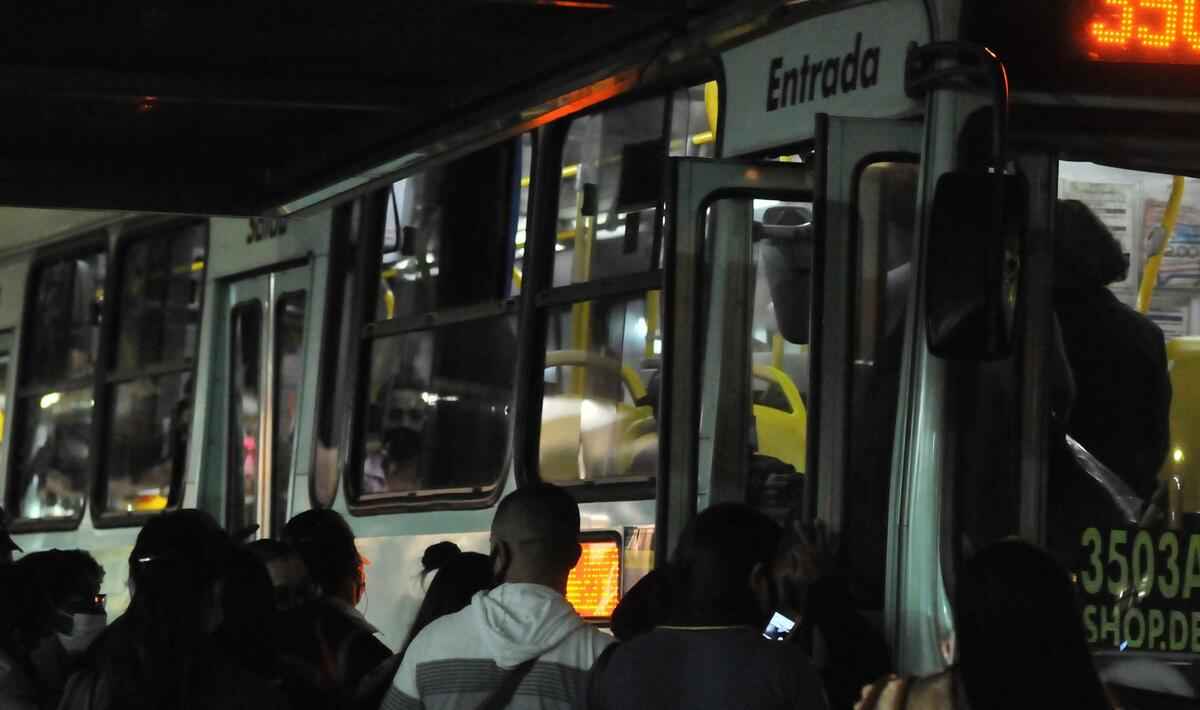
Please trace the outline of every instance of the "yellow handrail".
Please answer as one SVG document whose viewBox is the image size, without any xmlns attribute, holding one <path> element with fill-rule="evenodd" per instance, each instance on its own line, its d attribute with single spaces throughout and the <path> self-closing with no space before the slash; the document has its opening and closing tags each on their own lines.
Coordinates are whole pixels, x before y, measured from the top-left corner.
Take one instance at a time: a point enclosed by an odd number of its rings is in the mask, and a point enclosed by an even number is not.
<svg viewBox="0 0 1200 710">
<path fill-rule="evenodd" d="M 1144 271 L 1137 298 L 1137 310 L 1144 314 L 1149 310 L 1164 254 L 1174 232 L 1180 210 L 1184 187 L 1184 178 L 1180 176 L 1174 176 L 1172 182 L 1172 191 L 1164 215 L 1162 224 L 1163 234 L 1163 240 L 1159 252 L 1148 259 Z"/>
</svg>

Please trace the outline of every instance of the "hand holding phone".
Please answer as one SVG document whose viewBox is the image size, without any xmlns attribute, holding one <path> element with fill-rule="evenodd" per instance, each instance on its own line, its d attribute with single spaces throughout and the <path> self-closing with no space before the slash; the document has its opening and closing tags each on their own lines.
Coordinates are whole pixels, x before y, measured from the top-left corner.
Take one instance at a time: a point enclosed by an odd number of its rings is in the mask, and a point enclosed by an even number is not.
<svg viewBox="0 0 1200 710">
<path fill-rule="evenodd" d="M 764 639 L 782 641 L 791 633 L 795 626 L 795 621 L 781 613 L 776 611 L 768 623 L 763 633 Z"/>
</svg>

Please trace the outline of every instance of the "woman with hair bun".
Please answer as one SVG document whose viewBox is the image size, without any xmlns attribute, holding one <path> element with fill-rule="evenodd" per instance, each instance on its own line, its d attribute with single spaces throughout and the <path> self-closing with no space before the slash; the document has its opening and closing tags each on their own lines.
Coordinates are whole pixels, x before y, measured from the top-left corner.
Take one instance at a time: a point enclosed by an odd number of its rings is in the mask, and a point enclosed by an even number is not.
<svg viewBox="0 0 1200 710">
<path fill-rule="evenodd" d="M 422 578 L 435 573 L 399 655 L 402 656 L 416 635 L 433 621 L 445 615 L 457 612 L 466 607 L 477 592 L 488 590 L 493 586 L 493 573 L 488 556 L 473 552 L 463 552 L 454 542 L 444 541 L 428 546 L 422 558 Z"/>
<path fill-rule="evenodd" d="M 422 603 L 399 653 L 391 657 L 368 675 L 360 686 L 357 708 L 378 708 L 412 640 L 427 626 L 440 617 L 460 611 L 468 605 L 475 594 L 492 588 L 494 584 L 491 562 L 488 556 L 473 552 L 463 552 L 454 542 L 442 541 L 428 547 L 422 557 L 422 580 L 433 574 Z"/>
</svg>

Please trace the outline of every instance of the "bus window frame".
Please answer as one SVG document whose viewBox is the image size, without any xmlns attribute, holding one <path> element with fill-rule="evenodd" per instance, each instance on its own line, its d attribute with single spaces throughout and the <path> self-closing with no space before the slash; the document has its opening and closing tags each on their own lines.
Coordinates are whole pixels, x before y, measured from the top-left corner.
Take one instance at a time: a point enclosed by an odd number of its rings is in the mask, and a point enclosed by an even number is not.
<svg viewBox="0 0 1200 710">
<path fill-rule="evenodd" d="M 361 283 L 355 280 L 363 272 L 355 270 L 359 266 L 354 249 L 361 250 L 365 207 L 370 196 L 342 203 L 332 208 L 331 225 L 333 245 L 330 251 L 324 310 L 320 315 L 320 349 L 314 364 L 320 373 L 337 373 L 340 364 L 354 368 L 356 362 L 362 325 L 355 316 L 357 309 L 346 310 L 347 301 L 353 307 L 357 292 L 352 290 L 347 298 L 347 288 L 356 289 Z M 341 483 L 341 467 L 321 455 L 322 449 L 337 452 L 340 442 L 350 441 L 348 433 L 353 431 L 353 423 L 340 416 L 343 398 L 358 390 L 355 383 L 346 389 L 340 377 L 320 377 L 318 381 L 312 467 L 308 482 L 309 505 L 316 510 L 334 506 Z M 331 494 L 327 501 L 322 494 L 322 486 L 332 477 Z M 344 317 L 345 323 L 335 328 L 326 326 Z M 351 370 L 351 382 L 356 383 L 358 371 Z"/>
<path fill-rule="evenodd" d="M 358 300 L 351 309 L 354 319 L 350 335 L 355 350 L 348 359 L 355 364 L 348 431 L 341 439 L 348 448 L 340 473 L 339 487 L 346 499 L 347 510 L 355 517 L 399 513 L 486 509 L 495 505 L 501 497 L 514 457 L 513 424 L 509 425 L 508 449 L 492 483 L 486 486 L 458 487 L 364 494 L 359 490 L 364 462 L 362 442 L 365 430 L 374 341 L 389 337 L 428 331 L 435 332 L 445 327 L 507 316 L 514 317 L 517 327 L 518 361 L 522 338 L 520 307 L 526 288 L 520 294 L 464 306 L 439 308 L 429 312 L 376 321 L 378 279 L 389 200 L 394 183 L 438 169 L 456 160 L 482 151 L 495 150 L 506 144 L 511 146 L 511 159 L 519 168 L 522 132 L 477 147 L 469 152 L 449 154 L 394 176 L 363 199 L 362 214 L 356 224 L 359 236 L 355 278 L 362 278 L 353 295 Z M 516 405 L 519 379 L 514 373 L 510 422 L 522 416 Z M 515 219 L 505 219 L 507 241 L 515 240 Z M 530 197 L 532 203 L 535 170 L 531 170 Z M 518 203 L 511 199 L 502 201 L 509 210 Z M 514 181 L 512 189 L 519 199 L 520 184 Z M 511 271 L 511 253 L 506 267 Z"/>
<path fill-rule="evenodd" d="M 93 483 L 98 478 L 100 463 L 93 446 L 100 436 L 99 400 L 92 406 L 91 439 L 89 445 L 93 447 L 82 490 L 84 503 L 76 516 L 49 518 L 25 518 L 19 516 L 20 507 L 12 504 L 19 493 L 16 487 L 16 461 L 12 453 L 20 449 L 22 432 L 16 423 L 23 419 L 22 403 L 38 395 L 58 390 L 91 388 L 94 401 L 101 388 L 104 369 L 102 365 L 104 345 L 111 320 L 110 313 L 112 300 L 106 296 L 99 327 L 99 350 L 92 375 L 60 381 L 56 384 L 24 381 L 23 376 L 29 369 L 32 341 L 30 336 L 37 324 L 34 306 L 42 272 L 47 266 L 75 257 L 102 254 L 109 261 L 111 235 L 108 227 L 100 227 L 62 244 L 55 244 L 38 249 L 29 266 L 23 296 L 21 327 L 16 343 L 17 365 L 9 417 L 13 424 L 6 424 L 12 432 L 7 445 L 5 503 L 10 512 L 9 530 L 14 533 L 59 532 L 77 529 L 86 515 Z M 112 293 L 113 271 L 110 261 L 106 266 L 104 285 L 107 295 Z"/>
<path fill-rule="evenodd" d="M 535 142 L 526 248 L 526 266 L 522 294 L 530 295 L 522 309 L 517 402 L 514 442 L 515 450 L 515 473 L 518 487 L 542 482 L 539 471 L 541 423 L 547 333 L 551 316 L 561 307 L 598 300 L 642 296 L 653 289 L 665 293 L 668 286 L 665 260 L 669 262 L 673 243 L 663 223 L 663 198 L 659 202 L 656 222 L 663 251 L 661 260 L 654 252 L 649 269 L 558 286 L 553 285 L 554 246 L 556 242 L 563 153 L 571 126 L 578 120 L 619 110 L 631 105 L 656 99 L 663 105 L 662 139 L 669 144 L 674 101 L 678 91 L 714 78 L 705 72 L 705 77 L 629 92 L 614 100 L 598 104 L 544 128 Z M 639 500 L 654 500 L 659 497 L 659 480 L 665 476 L 662 420 L 668 410 L 665 402 L 660 406 L 658 470 L 656 477 L 561 483 L 579 503 Z M 664 168 L 669 157 L 669 149 L 662 154 Z"/>
<path fill-rule="evenodd" d="M 167 507 L 159 511 L 135 512 L 107 512 L 106 507 L 109 476 L 102 462 L 109 452 L 111 424 L 110 412 L 116 387 L 121 384 L 149 377 L 159 377 L 191 372 L 193 395 L 198 385 L 195 379 L 207 294 L 207 263 L 210 259 L 211 221 L 200 218 L 168 218 L 135 225 L 129 232 L 120 234 L 112 251 L 111 281 L 106 287 L 114 297 L 106 298 L 101 347 L 98 369 L 102 371 L 95 399 L 101 423 L 95 449 L 98 460 L 91 493 L 92 523 L 98 529 L 140 526 L 159 513 L 178 510 L 181 506 L 188 473 L 186 463 L 181 471 L 175 472 Z M 168 233 L 179 232 L 194 226 L 201 226 L 204 232 L 205 270 L 201 280 L 201 290 L 198 311 L 201 318 L 195 348 L 190 357 L 181 360 L 165 361 L 146 368 L 117 369 L 117 349 L 120 330 L 119 318 L 121 289 L 124 283 L 126 257 L 133 247 L 144 241 L 152 239 L 168 239 Z M 189 450 L 192 444 L 189 431 Z"/>
</svg>

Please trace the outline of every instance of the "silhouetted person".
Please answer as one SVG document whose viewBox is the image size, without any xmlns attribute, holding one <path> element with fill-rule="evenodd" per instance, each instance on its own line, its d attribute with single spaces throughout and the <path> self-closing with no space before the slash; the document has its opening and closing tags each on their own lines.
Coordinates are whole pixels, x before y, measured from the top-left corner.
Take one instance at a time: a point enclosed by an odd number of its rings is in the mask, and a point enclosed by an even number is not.
<svg viewBox="0 0 1200 710">
<path fill-rule="evenodd" d="M 0 507 L 0 566 L 11 564 L 13 561 L 13 553 L 22 551 L 20 547 L 13 540 L 8 531 L 8 520 L 7 515 L 2 507 Z"/>
<path fill-rule="evenodd" d="M 594 710 L 610 708 L 808 708 L 825 709 L 821 680 L 800 645 L 764 639 L 764 627 L 778 607 L 770 570 L 783 534 L 780 526 L 748 505 L 727 503 L 713 506 L 698 515 L 684 531 L 670 565 L 672 599 L 668 622 L 617 647 L 596 668 L 588 705 Z"/>
<path fill-rule="evenodd" d="M 584 706 L 588 670 L 612 639 L 587 624 L 564 598 L 568 575 L 580 557 L 578 506 L 567 492 L 550 484 L 526 486 L 504 497 L 497 509 L 491 532 L 491 562 L 498 587 L 474 597 L 469 607 L 432 622 L 412 641 L 383 703 L 382 708 L 428 707 L 451 708 L 503 707 L 518 708 L 567 708 Z"/>
<path fill-rule="evenodd" d="M 824 527 L 799 526 L 784 538 L 771 568 L 773 587 L 772 606 L 800 622 L 789 640 L 798 642 L 810 639 L 818 640 L 824 650 L 818 668 L 830 707 L 849 709 L 858 698 L 861 687 L 889 671 L 892 666 L 887 643 L 883 636 L 857 609 L 843 568 L 835 562 L 837 545 L 826 536 Z"/>
<path fill-rule="evenodd" d="M 222 582 L 222 619 L 217 631 L 217 640 L 223 651 L 242 668 L 246 669 L 276 687 L 282 686 L 277 635 L 278 621 L 274 586 L 265 564 L 245 545 L 234 551 Z"/>
<path fill-rule="evenodd" d="M 1074 710 L 1110 710 L 1112 706 L 1098 677 L 1086 641 L 1071 576 L 1044 551 L 1020 540 L 1006 540 L 987 546 L 966 563 L 959 577 L 954 611 L 957 661 L 949 671 L 917 681 L 892 680 L 875 700 L 866 699 L 857 706 L 861 710 L 1008 710 L 1015 708 L 1070 708 Z"/>
<path fill-rule="evenodd" d="M 104 571 L 90 554 L 81 550 L 54 550 L 27 554 L 0 574 L 0 708 L 55 708 L 78 658 L 104 629 L 106 620 L 99 591 Z"/>
<path fill-rule="evenodd" d="M 280 621 L 280 646 L 286 663 L 296 668 L 308 668 L 309 672 L 300 685 L 296 685 L 296 675 L 285 681 L 288 696 L 298 709 L 341 707 L 350 705 L 364 676 L 393 654 L 376 636 L 377 630 L 356 608 L 366 591 L 364 561 L 357 549 L 353 532 L 341 515 L 330 509 L 314 510 L 299 513 L 284 527 L 283 540 L 295 549 L 316 589 L 318 597 L 283 615 Z"/>
<path fill-rule="evenodd" d="M 1130 524 L 1118 516 L 1112 499 L 1079 466 L 1067 449 L 1062 434 L 1069 434 L 1127 484 L 1144 502 L 1153 494 L 1169 445 L 1169 410 L 1172 395 L 1163 333 L 1151 320 L 1120 301 L 1107 285 L 1124 279 L 1128 267 L 1119 243 L 1085 204 L 1072 200 L 1059 200 L 1056 216 L 1054 306 L 1069 372 L 1057 386 L 1052 474 L 1048 486 L 1048 507 L 1051 512 L 1050 545 L 1064 562 L 1072 562 L 1078 549 L 1078 530 L 1093 526 L 1105 527 Z"/>
<path fill-rule="evenodd" d="M 669 575 L 664 567 L 647 573 L 624 595 L 613 611 L 611 625 L 614 636 L 621 641 L 626 641 L 652 630 L 661 623 L 665 622 L 670 609 Z"/>
<path fill-rule="evenodd" d="M 216 641 L 213 634 L 221 620 L 220 583 L 226 573 L 233 551 L 233 544 L 210 515 L 199 510 L 179 510 L 151 518 L 141 530 L 129 558 L 129 578 L 132 594 L 129 609 L 89 648 L 84 669 L 72 676 L 59 710 L 231 710 L 287 707 L 281 695 L 249 670 L 241 667 Z"/>
</svg>

